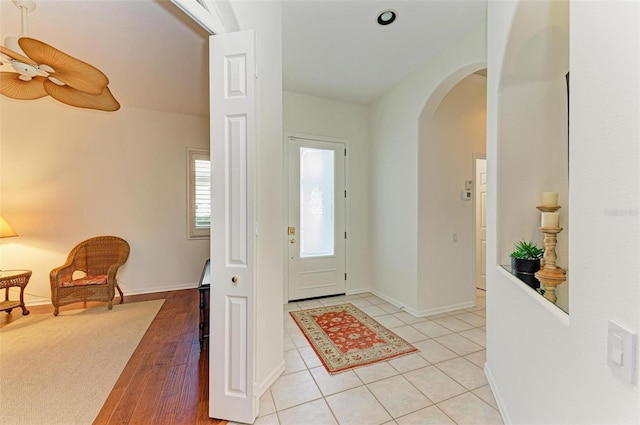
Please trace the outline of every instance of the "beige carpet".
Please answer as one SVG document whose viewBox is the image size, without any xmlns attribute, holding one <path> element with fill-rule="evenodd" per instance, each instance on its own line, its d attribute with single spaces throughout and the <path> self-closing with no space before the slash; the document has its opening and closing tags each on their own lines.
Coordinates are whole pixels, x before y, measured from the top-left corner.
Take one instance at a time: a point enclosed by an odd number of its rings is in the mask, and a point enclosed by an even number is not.
<svg viewBox="0 0 640 425">
<path fill-rule="evenodd" d="M 97 415 L 132 354 L 165 300 L 155 300 L 143 302 L 115 305 L 110 312 L 105 306 L 97 306 L 86 309 L 62 311 L 58 317 L 48 314 L 33 314 L 22 317 L 0 330 L 0 424 L 6 425 L 21 424 L 91 424 Z"/>
</svg>

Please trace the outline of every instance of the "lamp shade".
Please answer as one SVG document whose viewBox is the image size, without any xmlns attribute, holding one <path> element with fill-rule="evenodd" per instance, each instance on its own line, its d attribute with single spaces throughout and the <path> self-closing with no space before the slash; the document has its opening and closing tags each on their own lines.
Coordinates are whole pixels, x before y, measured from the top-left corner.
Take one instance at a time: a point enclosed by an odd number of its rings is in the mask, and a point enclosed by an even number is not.
<svg viewBox="0 0 640 425">
<path fill-rule="evenodd" d="M 13 237 L 18 235 L 2 216 L 0 216 L 0 238 Z"/>
</svg>

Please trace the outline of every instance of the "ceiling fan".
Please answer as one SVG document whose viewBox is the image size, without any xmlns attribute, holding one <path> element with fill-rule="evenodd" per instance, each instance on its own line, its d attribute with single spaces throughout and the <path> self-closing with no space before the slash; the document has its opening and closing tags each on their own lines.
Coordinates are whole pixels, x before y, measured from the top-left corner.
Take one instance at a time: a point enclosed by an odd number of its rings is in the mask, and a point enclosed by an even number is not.
<svg viewBox="0 0 640 425">
<path fill-rule="evenodd" d="M 21 11 L 22 19 L 22 35 L 18 37 L 6 37 L 5 46 L 0 47 L 0 94 L 14 99 L 32 100 L 44 97 L 48 95 L 59 101 L 71 106 L 106 111 L 116 111 L 121 107 L 108 88 L 109 80 L 105 74 L 91 65 L 75 58 L 43 42 L 27 36 L 27 14 L 35 9 L 35 3 L 31 0 L 12 0 Z"/>
</svg>

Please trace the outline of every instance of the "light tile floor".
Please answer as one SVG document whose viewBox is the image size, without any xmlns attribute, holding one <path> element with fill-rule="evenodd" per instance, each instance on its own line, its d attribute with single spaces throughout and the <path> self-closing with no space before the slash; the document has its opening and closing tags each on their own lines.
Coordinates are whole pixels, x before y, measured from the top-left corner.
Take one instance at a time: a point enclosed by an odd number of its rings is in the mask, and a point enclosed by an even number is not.
<svg viewBox="0 0 640 425">
<path fill-rule="evenodd" d="M 261 398 L 259 417 L 254 424 L 307 425 L 317 424 L 364 425 L 387 424 L 409 425 L 420 424 L 503 424 L 502 420 L 482 369 L 485 361 L 485 298 L 483 290 L 477 292 L 477 307 L 423 318 L 417 318 L 369 293 L 333 297 L 287 304 L 284 313 L 284 343 L 286 371 Z M 420 352 L 333 375 L 329 375 L 290 316 L 288 311 L 350 302 L 417 347 Z"/>
</svg>

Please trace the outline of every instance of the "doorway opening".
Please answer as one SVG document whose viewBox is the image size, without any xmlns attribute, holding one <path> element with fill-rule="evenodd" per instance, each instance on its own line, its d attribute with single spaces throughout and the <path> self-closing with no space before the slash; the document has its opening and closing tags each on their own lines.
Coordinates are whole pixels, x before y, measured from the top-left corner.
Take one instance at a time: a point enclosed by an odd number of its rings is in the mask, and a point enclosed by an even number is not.
<svg viewBox="0 0 640 425">
<path fill-rule="evenodd" d="M 418 277 L 420 310 L 432 313 L 476 306 L 476 269 L 482 270 L 482 256 L 476 262 L 475 211 L 475 198 L 473 182 L 475 178 L 475 157 L 486 152 L 486 76 L 466 67 L 452 75 L 427 102 L 420 117 L 419 126 L 419 227 Z"/>
<path fill-rule="evenodd" d="M 487 220 L 486 213 L 487 171 L 486 164 L 486 154 L 474 154 L 474 161 L 473 165 L 474 171 L 474 201 L 475 223 L 474 227 L 475 241 L 475 248 L 474 252 L 475 258 L 475 277 L 476 289 L 486 291 L 486 224 Z"/>
</svg>

